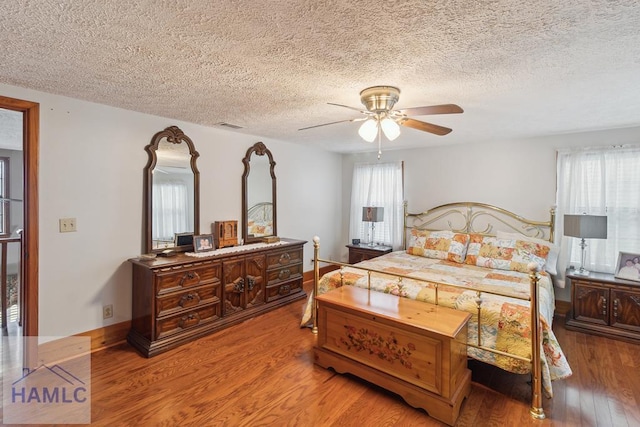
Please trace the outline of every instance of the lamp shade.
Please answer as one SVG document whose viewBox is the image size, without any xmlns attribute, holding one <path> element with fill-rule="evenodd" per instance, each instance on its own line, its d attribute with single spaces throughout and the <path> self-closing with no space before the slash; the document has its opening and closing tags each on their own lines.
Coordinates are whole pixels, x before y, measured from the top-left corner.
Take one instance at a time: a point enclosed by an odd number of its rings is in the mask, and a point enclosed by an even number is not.
<svg viewBox="0 0 640 427">
<path fill-rule="evenodd" d="M 362 221 L 367 222 L 383 222 L 383 217 L 384 209 L 381 207 L 363 207 Z"/>
<path fill-rule="evenodd" d="M 564 215 L 564 235 L 573 237 L 584 238 L 607 239 L 607 216 L 587 215 Z"/>
<path fill-rule="evenodd" d="M 388 140 L 392 141 L 396 139 L 400 134 L 400 127 L 395 121 L 388 117 L 385 117 L 380 123 L 383 132 Z"/>
<path fill-rule="evenodd" d="M 369 118 L 360 127 L 358 133 L 365 141 L 369 142 L 373 142 L 377 136 L 378 130 L 378 124 L 377 120 Z"/>
</svg>

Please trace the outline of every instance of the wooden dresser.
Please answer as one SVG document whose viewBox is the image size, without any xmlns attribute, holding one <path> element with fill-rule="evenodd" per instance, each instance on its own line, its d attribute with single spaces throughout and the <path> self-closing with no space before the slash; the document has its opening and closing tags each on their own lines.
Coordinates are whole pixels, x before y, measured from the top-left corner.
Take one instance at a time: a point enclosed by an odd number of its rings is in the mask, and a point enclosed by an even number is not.
<svg viewBox="0 0 640 427">
<path fill-rule="evenodd" d="M 570 281 L 571 289 L 571 311 L 566 318 L 566 329 L 576 330 L 634 342 L 640 342 L 640 283 L 616 278 L 611 274 L 592 272 L 587 276 L 576 275 L 574 270 L 566 270 L 566 278 Z"/>
<path fill-rule="evenodd" d="M 455 424 L 464 398 L 469 397 L 471 386 L 471 374 L 467 366 L 467 323 L 470 317 L 469 313 L 396 296 L 349 286 L 344 286 L 317 297 L 319 325 L 317 345 L 314 350 L 315 363 L 326 368 L 332 367 L 339 373 L 348 372 L 398 394 L 410 405 L 424 409 L 433 417 L 450 425 Z"/>
<path fill-rule="evenodd" d="M 283 239 L 277 244 L 256 247 L 252 245 L 237 247 L 238 251 L 199 258 L 181 254 L 174 257 L 150 260 L 130 259 L 133 266 L 132 325 L 127 341 L 148 358 L 184 343 L 255 316 L 306 296 L 302 289 L 303 273 L 303 246 L 306 241 Z"/>
</svg>

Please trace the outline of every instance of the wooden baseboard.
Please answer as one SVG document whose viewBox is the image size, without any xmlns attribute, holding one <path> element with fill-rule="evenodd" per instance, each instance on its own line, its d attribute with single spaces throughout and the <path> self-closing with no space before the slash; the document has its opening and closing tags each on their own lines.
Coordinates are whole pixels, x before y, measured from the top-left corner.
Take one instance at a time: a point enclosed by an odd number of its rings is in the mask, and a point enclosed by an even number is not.
<svg viewBox="0 0 640 427">
<path fill-rule="evenodd" d="M 91 352 L 97 351 L 125 342 L 128 333 L 131 328 L 131 320 L 126 321 L 89 331 L 74 335 L 77 336 L 91 337 Z"/>
<path fill-rule="evenodd" d="M 131 321 L 127 321 L 71 336 L 72 337 L 86 337 L 90 338 L 90 345 L 85 346 L 86 342 L 79 344 L 77 340 L 73 341 L 63 337 L 37 345 L 37 362 L 41 364 L 44 359 L 48 364 L 59 363 L 69 360 L 111 347 L 125 342 L 127 334 L 131 327 Z M 32 366 L 29 368 L 36 368 L 39 366 Z"/>
</svg>

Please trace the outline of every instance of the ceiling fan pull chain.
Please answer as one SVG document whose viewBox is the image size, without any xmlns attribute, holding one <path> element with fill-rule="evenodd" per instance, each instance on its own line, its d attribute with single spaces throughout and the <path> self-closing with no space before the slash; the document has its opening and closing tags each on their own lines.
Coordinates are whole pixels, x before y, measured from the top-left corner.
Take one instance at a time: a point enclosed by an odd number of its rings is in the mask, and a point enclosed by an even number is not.
<svg viewBox="0 0 640 427">
<path fill-rule="evenodd" d="M 380 161 L 382 152 L 381 151 L 381 128 L 378 122 L 378 155 L 377 157 Z"/>
</svg>

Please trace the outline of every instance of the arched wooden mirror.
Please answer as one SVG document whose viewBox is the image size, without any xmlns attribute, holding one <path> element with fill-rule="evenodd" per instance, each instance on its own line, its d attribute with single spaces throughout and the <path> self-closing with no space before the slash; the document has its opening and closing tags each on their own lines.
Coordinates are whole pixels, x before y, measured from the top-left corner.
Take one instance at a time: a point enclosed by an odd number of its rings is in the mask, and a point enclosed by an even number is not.
<svg viewBox="0 0 640 427">
<path fill-rule="evenodd" d="M 145 253 L 153 253 L 168 249 L 184 252 L 193 248 L 192 237 L 199 234 L 199 172 L 195 163 L 199 153 L 195 150 L 193 142 L 175 125 L 153 135 L 151 142 L 145 149 L 150 156 L 144 172 L 144 194 L 145 220 L 143 249 Z"/>
<path fill-rule="evenodd" d="M 276 179 L 274 171 L 275 165 L 272 154 L 262 142 L 258 142 L 246 151 L 246 155 L 242 160 L 245 168 L 242 178 L 242 235 L 245 243 L 260 242 L 264 237 L 277 235 L 276 216 Z"/>
</svg>

